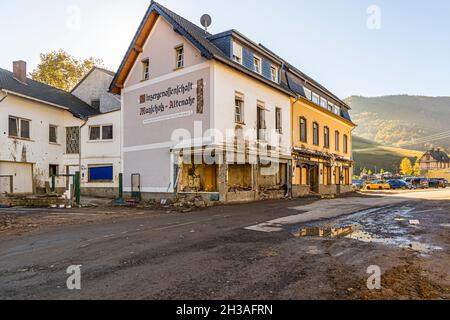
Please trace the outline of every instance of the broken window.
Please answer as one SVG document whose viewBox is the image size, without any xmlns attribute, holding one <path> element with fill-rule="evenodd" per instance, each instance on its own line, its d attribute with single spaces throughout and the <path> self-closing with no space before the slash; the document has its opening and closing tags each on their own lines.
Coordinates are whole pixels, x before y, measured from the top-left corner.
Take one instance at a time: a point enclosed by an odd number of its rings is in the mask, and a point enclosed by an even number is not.
<svg viewBox="0 0 450 320">
<path fill-rule="evenodd" d="M 49 142 L 52 143 L 57 143 L 57 128 L 59 127 L 52 125 L 50 125 L 49 128 Z"/>
</svg>

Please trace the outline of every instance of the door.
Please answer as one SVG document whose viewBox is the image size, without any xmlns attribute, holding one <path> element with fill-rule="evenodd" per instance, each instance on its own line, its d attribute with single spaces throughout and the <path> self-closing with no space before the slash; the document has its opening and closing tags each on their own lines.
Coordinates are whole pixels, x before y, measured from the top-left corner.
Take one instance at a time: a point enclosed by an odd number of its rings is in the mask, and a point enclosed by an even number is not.
<svg viewBox="0 0 450 320">
<path fill-rule="evenodd" d="M 309 173 L 310 177 L 309 178 L 310 184 L 310 188 L 311 192 L 318 193 L 319 191 L 319 169 L 318 165 L 314 165 L 310 167 Z"/>
<path fill-rule="evenodd" d="M 216 166 L 214 165 L 207 165 L 209 166 L 205 166 L 204 170 L 205 180 L 205 191 L 208 192 L 215 192 L 216 190 L 217 183 L 216 182 L 217 179 L 215 178 L 217 177 L 216 172 Z"/>
<path fill-rule="evenodd" d="M 132 174 L 131 179 L 132 198 L 136 199 L 137 200 L 141 200 L 141 179 L 140 174 Z"/>
<path fill-rule="evenodd" d="M 340 167 L 336 167 L 335 170 L 335 180 L 337 192 L 337 194 L 340 194 L 341 192 L 341 169 Z"/>
<path fill-rule="evenodd" d="M 13 180 L 12 189 L 12 193 L 25 194 L 29 194 L 33 193 L 33 180 L 32 176 L 33 170 L 33 165 L 28 163 L 0 162 L 0 176 L 12 176 L 12 182 Z M 11 190 L 10 182 L 6 185 L 7 182 L 2 182 L 5 188 L 7 188 L 6 192 L 10 192 Z M 10 179 L 5 180 L 11 180 Z"/>
</svg>

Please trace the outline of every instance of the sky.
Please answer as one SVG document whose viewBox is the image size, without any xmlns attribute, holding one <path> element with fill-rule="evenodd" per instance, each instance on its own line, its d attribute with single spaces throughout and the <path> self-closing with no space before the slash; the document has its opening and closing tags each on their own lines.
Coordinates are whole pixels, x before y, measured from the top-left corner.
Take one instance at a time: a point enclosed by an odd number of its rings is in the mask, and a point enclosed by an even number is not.
<svg viewBox="0 0 450 320">
<path fill-rule="evenodd" d="M 215 33 L 235 28 L 256 42 L 263 44 L 342 98 L 352 95 L 377 96 L 396 94 L 439 96 L 450 96 L 450 1 L 444 0 L 232 0 L 160 0 L 160 3 L 193 22 L 198 24 L 201 15 L 208 12 L 214 20 L 208 32 Z M 0 0 L 0 67 L 11 70 L 13 61 L 21 59 L 28 62 L 28 71 L 32 71 L 39 63 L 39 54 L 55 50 L 62 49 L 79 58 L 95 57 L 103 59 L 105 67 L 116 71 L 150 2 L 149 0 L 42 0 L 38 1 L 22 0 Z"/>
</svg>

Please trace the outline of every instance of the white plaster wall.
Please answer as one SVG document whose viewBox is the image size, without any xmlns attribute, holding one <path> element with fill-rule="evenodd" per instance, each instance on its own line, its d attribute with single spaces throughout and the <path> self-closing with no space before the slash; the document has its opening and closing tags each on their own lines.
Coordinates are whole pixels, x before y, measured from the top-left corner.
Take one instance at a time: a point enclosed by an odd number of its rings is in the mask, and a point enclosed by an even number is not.
<svg viewBox="0 0 450 320">
<path fill-rule="evenodd" d="M 118 96 L 108 92 L 113 76 L 102 70 L 96 68 L 90 73 L 88 77 L 75 88 L 71 93 L 88 104 L 91 105 L 92 100 L 100 99 L 100 112 L 104 113 L 120 109 L 120 96 Z"/>
<path fill-rule="evenodd" d="M 21 163 L 33 165 L 33 174 L 31 183 L 25 183 L 25 177 L 17 177 L 17 182 L 22 181 L 20 186 L 15 186 L 15 192 L 20 193 L 30 192 L 30 184 L 34 183 L 34 187 L 44 188 L 46 180 L 50 182 L 49 171 L 49 164 L 58 165 L 60 174 L 66 174 L 66 166 L 72 166 L 72 172 L 78 169 L 80 159 L 78 154 L 66 154 L 66 133 L 65 128 L 74 126 L 79 127 L 85 123 L 85 121 L 75 117 L 68 111 L 23 98 L 9 95 L 0 105 L 0 175 L 15 174 L 19 171 L 23 174 L 23 168 L 29 168 Z M 94 187 L 98 188 L 117 187 L 118 183 L 117 177 L 121 169 L 120 157 L 121 153 L 120 126 L 120 111 L 116 111 L 90 118 L 82 129 L 81 133 L 82 171 L 86 173 L 82 183 L 82 187 Z M 113 164 L 115 178 L 113 183 L 97 184 L 87 183 L 87 168 L 89 164 L 99 165 L 104 164 Z M 8 116 L 13 116 L 31 120 L 30 140 L 14 139 L 8 136 Z M 92 143 L 88 141 L 88 125 L 113 124 L 113 141 Z M 58 126 L 58 144 L 49 143 L 49 124 Z M 65 178 L 58 178 L 57 187 L 65 187 Z"/>
<path fill-rule="evenodd" d="M 187 68 L 201 63 L 207 60 L 201 56 L 201 52 L 190 43 L 190 42 L 180 35 L 174 32 L 173 28 L 164 18 L 159 17 L 143 48 L 143 52 L 139 55 L 133 68 L 125 83 L 125 87 L 133 86 L 142 82 L 142 68 L 141 61 L 145 59 L 149 59 L 150 65 L 150 79 L 156 78 L 175 72 L 176 60 L 175 48 L 180 45 L 184 45 L 184 67 Z"/>
<path fill-rule="evenodd" d="M 63 173 L 65 160 L 64 154 L 65 150 L 65 128 L 68 123 L 75 126 L 79 126 L 81 121 L 73 116 L 65 110 L 11 95 L 9 95 L 0 105 L 0 161 L 7 161 L 34 164 L 33 179 L 36 187 L 45 187 L 45 181 L 49 181 L 49 164 L 58 165 L 61 173 Z M 8 116 L 13 116 L 31 120 L 30 129 L 30 140 L 15 139 L 8 136 Z M 58 144 L 53 144 L 49 142 L 49 125 L 54 125 L 58 126 Z"/>
<path fill-rule="evenodd" d="M 280 146 L 284 148 L 286 156 L 291 154 L 291 123 L 290 119 L 291 115 L 290 97 L 287 95 L 233 69 L 218 62 L 214 62 L 214 78 L 213 82 L 214 88 L 214 112 L 214 126 L 224 134 L 228 130 L 232 130 L 236 127 L 235 118 L 235 93 L 238 92 L 244 95 L 244 130 L 253 129 L 257 129 L 257 100 L 263 102 L 267 111 L 265 116 L 267 131 L 275 130 L 276 126 L 275 110 L 277 107 L 282 109 L 282 130 Z M 221 144 L 221 141 L 216 142 Z"/>
<path fill-rule="evenodd" d="M 81 131 L 81 137 L 82 143 L 81 147 L 82 161 L 82 176 L 81 187 L 104 188 L 118 187 L 118 177 L 121 170 L 121 129 L 120 110 L 112 112 L 92 117 L 91 116 Z M 113 165 L 114 181 L 110 183 L 94 183 L 88 181 L 88 169 L 89 165 L 105 165 L 107 164 Z M 94 125 L 113 125 L 113 140 L 109 141 L 89 141 L 89 127 Z"/>
</svg>

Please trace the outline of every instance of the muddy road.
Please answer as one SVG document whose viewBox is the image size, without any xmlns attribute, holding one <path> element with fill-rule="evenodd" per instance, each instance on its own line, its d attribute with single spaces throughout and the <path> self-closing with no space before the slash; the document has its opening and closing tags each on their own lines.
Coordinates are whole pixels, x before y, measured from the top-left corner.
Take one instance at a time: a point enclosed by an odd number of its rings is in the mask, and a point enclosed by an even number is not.
<svg viewBox="0 0 450 320">
<path fill-rule="evenodd" d="M 58 211 L 15 209 L 0 210 L 0 218 L 16 221 L 15 228 L 4 228 L 0 233 L 0 299 L 450 299 L 450 190 L 418 192 L 374 194 L 319 201 L 304 199 L 288 201 L 269 201 L 260 203 L 217 207 L 184 214 L 121 208 L 74 209 Z M 299 230 L 307 228 L 319 230 L 352 226 L 353 233 L 343 236 L 299 236 Z M 69 291 L 66 286 L 67 268 L 72 265 L 81 265 L 81 290 Z M 367 289 L 367 268 L 374 265 L 379 266 L 382 272 L 382 290 Z"/>
</svg>

